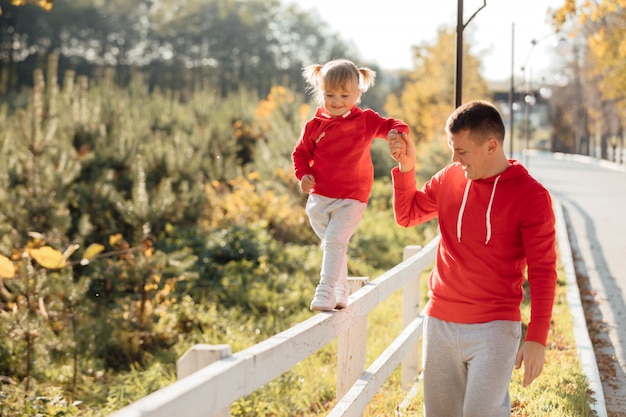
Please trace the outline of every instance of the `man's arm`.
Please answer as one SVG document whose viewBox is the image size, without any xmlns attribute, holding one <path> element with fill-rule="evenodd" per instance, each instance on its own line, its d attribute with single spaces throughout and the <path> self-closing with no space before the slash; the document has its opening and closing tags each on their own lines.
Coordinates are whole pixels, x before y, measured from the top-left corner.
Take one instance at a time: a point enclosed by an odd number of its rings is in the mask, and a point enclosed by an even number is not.
<svg viewBox="0 0 626 417">
<path fill-rule="evenodd" d="M 556 267 L 556 246 L 555 221 L 551 198 L 546 190 L 536 194 L 529 204 L 531 216 L 523 230 L 523 237 L 528 266 L 528 279 L 530 287 L 530 293 L 531 315 L 525 341 L 519 350 L 515 364 L 517 370 L 524 365 L 523 387 L 531 384 L 542 372 L 545 360 L 545 345 L 547 341 L 554 301 L 557 276 Z"/>
<path fill-rule="evenodd" d="M 426 191 L 417 189 L 415 177 L 415 146 L 408 135 L 391 130 L 388 135 L 390 150 L 392 157 L 399 163 L 399 167 L 394 167 L 392 171 L 392 177 L 394 190 L 393 199 L 394 217 L 397 224 L 404 227 L 409 227 L 417 225 L 433 219 L 437 216 L 437 206 L 435 201 L 431 199 Z M 430 181 L 423 187 L 427 188 Z"/>
</svg>

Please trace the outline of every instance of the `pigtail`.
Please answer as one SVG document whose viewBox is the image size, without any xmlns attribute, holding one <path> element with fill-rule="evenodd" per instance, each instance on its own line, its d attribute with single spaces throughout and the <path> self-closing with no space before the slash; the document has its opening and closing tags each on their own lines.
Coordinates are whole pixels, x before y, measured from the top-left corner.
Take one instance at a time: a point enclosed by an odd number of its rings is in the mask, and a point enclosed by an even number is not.
<svg viewBox="0 0 626 417">
<path fill-rule="evenodd" d="M 315 97 L 316 102 L 321 106 L 323 105 L 323 99 L 321 91 L 321 86 L 323 78 L 322 72 L 323 66 L 319 64 L 312 64 L 303 68 L 302 75 L 305 80 L 307 84 L 305 91 Z"/>
<path fill-rule="evenodd" d="M 374 81 L 376 74 L 376 72 L 366 67 L 358 68 L 359 74 L 359 87 L 361 92 L 365 92 L 374 85 Z"/>
<path fill-rule="evenodd" d="M 322 70 L 323 66 L 319 64 L 313 64 L 305 67 L 302 71 L 302 75 L 308 85 L 308 90 L 316 90 L 320 86 L 322 79 Z"/>
</svg>

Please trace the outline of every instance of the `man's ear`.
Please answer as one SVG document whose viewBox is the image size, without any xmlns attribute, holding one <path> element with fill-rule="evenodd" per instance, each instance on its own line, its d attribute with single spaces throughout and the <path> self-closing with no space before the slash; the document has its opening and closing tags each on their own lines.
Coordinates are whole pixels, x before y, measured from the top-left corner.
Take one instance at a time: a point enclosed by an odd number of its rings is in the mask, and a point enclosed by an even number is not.
<svg viewBox="0 0 626 417">
<path fill-rule="evenodd" d="M 500 145 L 497 139 L 492 137 L 489 137 L 487 141 L 487 150 L 490 154 L 497 150 Z"/>
</svg>

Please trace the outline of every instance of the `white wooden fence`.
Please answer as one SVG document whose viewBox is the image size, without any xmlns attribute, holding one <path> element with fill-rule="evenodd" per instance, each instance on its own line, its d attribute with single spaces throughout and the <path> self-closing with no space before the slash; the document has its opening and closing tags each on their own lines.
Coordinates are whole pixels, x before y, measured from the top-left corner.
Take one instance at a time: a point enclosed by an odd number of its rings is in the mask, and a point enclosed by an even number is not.
<svg viewBox="0 0 626 417">
<path fill-rule="evenodd" d="M 177 363 L 178 381 L 149 395 L 111 415 L 111 417 L 220 417 L 229 416 L 230 405 L 235 401 L 252 393 L 338 337 L 337 402 L 328 417 L 361 416 L 370 400 L 397 366 L 402 364 L 402 386 L 407 389 L 414 385 L 419 369 L 419 339 L 422 333 L 423 318 L 420 314 L 420 275 L 435 259 L 438 236 L 422 248 L 413 245 L 404 249 L 404 261 L 371 282 L 362 278 L 351 279 L 351 295 L 346 309 L 328 313 L 320 313 L 301 323 L 245 350 L 232 354 L 228 345 L 196 345 L 183 355 Z M 365 370 L 365 360 L 368 313 L 399 289 L 403 289 L 402 314 L 403 330 L 379 357 Z"/>
</svg>

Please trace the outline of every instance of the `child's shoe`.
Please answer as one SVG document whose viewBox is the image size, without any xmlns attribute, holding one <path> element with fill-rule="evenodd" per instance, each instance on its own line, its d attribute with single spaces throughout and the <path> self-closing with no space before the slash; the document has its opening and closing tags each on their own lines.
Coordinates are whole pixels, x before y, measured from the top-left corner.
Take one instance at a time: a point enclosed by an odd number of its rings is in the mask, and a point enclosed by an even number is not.
<svg viewBox="0 0 626 417">
<path fill-rule="evenodd" d="M 335 288 L 329 284 L 319 283 L 316 288 L 314 297 L 309 308 L 313 311 L 331 311 L 335 308 L 336 304 L 335 293 Z"/>
<path fill-rule="evenodd" d="M 343 309 L 347 306 L 349 294 L 348 288 L 348 284 L 346 280 L 340 280 L 340 282 L 336 285 L 335 289 L 336 309 Z"/>
</svg>

